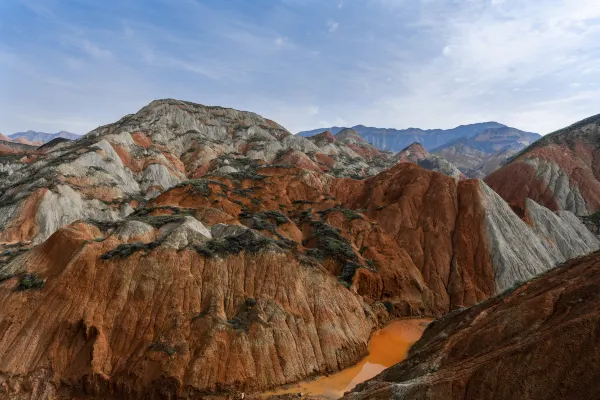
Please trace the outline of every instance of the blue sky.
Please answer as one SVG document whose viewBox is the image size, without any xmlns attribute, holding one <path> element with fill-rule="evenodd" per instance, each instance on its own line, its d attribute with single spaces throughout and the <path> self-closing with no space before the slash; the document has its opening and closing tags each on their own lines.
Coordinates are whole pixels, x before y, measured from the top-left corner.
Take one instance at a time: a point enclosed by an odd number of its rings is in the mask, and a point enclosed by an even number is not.
<svg viewBox="0 0 600 400">
<path fill-rule="evenodd" d="M 492 120 L 545 134 L 600 111 L 600 0 L 270 0 L 1 0 L 0 5 L 0 132 L 7 133 L 29 129 L 54 132 L 63 129 L 82 133 L 136 111 L 154 99 L 168 97 L 253 111 L 279 122 L 293 132 L 325 126 L 362 124 L 383 127 L 447 128 L 473 122 Z"/>
</svg>

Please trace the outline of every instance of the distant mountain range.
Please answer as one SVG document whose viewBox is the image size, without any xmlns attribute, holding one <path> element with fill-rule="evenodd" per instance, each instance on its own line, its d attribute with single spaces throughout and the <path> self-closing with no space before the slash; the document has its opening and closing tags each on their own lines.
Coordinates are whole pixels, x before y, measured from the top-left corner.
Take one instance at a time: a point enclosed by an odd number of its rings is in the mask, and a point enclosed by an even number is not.
<svg viewBox="0 0 600 400">
<path fill-rule="evenodd" d="M 527 145 L 541 137 L 539 134 L 521 131 L 496 122 L 483 122 L 467 125 L 463 125 L 450 129 L 435 129 L 425 130 L 418 128 L 401 129 L 369 127 L 363 125 L 359 125 L 352 127 L 355 131 L 369 143 L 381 150 L 386 150 L 396 152 L 400 151 L 415 142 L 419 143 L 430 151 L 460 139 L 473 137 L 491 129 L 508 130 L 513 133 L 507 137 L 505 145 L 510 144 L 512 134 L 517 133 L 519 137 L 527 137 Z M 344 129 L 343 127 L 332 127 L 300 132 L 297 134 L 304 137 L 309 137 L 327 130 L 334 134 Z"/>
<path fill-rule="evenodd" d="M 377 128 L 360 125 L 351 128 L 369 143 L 380 150 L 396 152 L 401 151 L 414 143 L 419 143 L 433 155 L 440 156 L 449 161 L 468 177 L 483 177 L 497 169 L 509 158 L 540 138 L 539 134 L 524 131 L 495 122 L 483 122 L 467 125 L 462 125 L 452 129 L 437 129 L 425 130 L 417 128 L 410 128 L 402 130 L 387 128 Z M 298 133 L 299 136 L 309 137 L 327 130 L 335 134 L 347 128 L 332 127 L 323 129 L 317 129 Z"/>
<path fill-rule="evenodd" d="M 56 138 L 62 138 L 72 140 L 78 139 L 81 135 L 65 131 L 61 131 L 57 133 L 46 133 L 29 130 L 25 132 L 18 132 L 7 136 L 12 140 L 25 139 L 28 141 L 33 143 L 37 142 L 46 143 Z"/>
</svg>

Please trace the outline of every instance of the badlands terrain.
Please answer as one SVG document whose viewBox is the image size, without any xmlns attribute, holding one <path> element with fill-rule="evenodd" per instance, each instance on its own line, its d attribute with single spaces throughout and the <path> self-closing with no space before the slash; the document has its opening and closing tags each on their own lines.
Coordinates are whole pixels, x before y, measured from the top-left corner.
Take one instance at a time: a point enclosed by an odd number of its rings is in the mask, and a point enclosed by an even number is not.
<svg viewBox="0 0 600 400">
<path fill-rule="evenodd" d="M 302 137 L 257 114 L 169 99 L 154 101 L 139 111 L 77 139 L 55 138 L 40 146 L 0 141 L 0 398 L 37 399 L 111 399 L 240 398 L 351 367 L 366 356 L 371 335 L 394 319 L 414 317 L 434 319 L 405 360 L 346 395 L 350 399 L 504 398 L 515 392 L 525 399 L 577 398 L 587 386 L 594 393 L 595 364 L 597 271 L 599 243 L 593 215 L 600 207 L 596 196 L 598 118 L 592 118 L 541 139 L 525 149 L 495 162 L 503 166 L 484 180 L 468 178 L 453 164 L 450 154 L 430 154 L 420 143 L 408 143 L 397 152 L 377 149 L 352 128 Z M 503 137 L 515 132 L 495 125 L 460 146 L 491 146 L 487 151 L 504 151 Z"/>
</svg>

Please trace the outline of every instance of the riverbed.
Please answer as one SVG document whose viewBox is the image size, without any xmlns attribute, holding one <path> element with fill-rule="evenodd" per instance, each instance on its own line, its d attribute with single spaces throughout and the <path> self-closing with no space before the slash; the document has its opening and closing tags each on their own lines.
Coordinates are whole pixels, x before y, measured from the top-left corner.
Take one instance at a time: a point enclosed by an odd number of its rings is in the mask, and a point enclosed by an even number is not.
<svg viewBox="0 0 600 400">
<path fill-rule="evenodd" d="M 337 399 L 360 383 L 377 375 L 385 369 L 405 359 L 409 349 L 421 336 L 426 326 L 431 320 L 419 319 L 398 320 L 373 334 L 368 346 L 369 354 L 356 365 L 338 373 L 291 385 L 263 394 L 264 398 L 275 395 L 298 393 L 302 393 L 306 395 L 318 395 L 327 399 Z"/>
</svg>

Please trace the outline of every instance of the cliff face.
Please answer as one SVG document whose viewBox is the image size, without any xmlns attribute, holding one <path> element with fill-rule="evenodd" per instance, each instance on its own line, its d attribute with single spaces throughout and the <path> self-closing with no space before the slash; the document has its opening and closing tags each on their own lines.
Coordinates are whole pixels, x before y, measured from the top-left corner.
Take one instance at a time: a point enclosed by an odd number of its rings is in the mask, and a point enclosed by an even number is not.
<svg viewBox="0 0 600 400">
<path fill-rule="evenodd" d="M 77 223 L 56 233 L 45 243 L 18 260 L 19 267 L 46 280 L 42 290 L 18 290 L 22 274 L 4 281 L 0 290 L 0 303 L 3 310 L 0 338 L 2 378 L 13 381 L 6 390 L 27 391 L 27 385 L 19 381 L 32 381 L 41 390 L 32 398 L 52 398 L 53 394 L 127 395 L 136 398 L 160 398 L 173 395 L 186 396 L 210 391 L 249 390 L 278 385 L 349 366 L 366 353 L 367 342 L 374 323 L 359 297 L 338 283 L 336 278 L 319 268 L 303 266 L 298 260 L 275 245 L 265 247 L 254 253 L 232 254 L 228 257 L 204 257 L 192 248 L 178 252 L 166 243 L 178 233 L 169 232 L 159 247 L 153 250 L 147 248 L 130 255 L 108 253 L 116 248 L 132 250 L 112 235 L 100 242 L 102 234 L 95 226 Z M 57 387 L 37 378 L 38 374 L 61 384 Z"/>
<path fill-rule="evenodd" d="M 371 399 L 508 399 L 591 399 L 600 397 L 599 370 L 595 367 L 600 361 L 597 328 L 600 317 L 600 254 L 596 253 L 572 261 L 530 282 L 471 308 L 452 313 L 429 325 L 421 339 L 411 348 L 408 359 L 387 370 L 372 380 L 362 384 L 343 398 L 348 400 Z"/>
<path fill-rule="evenodd" d="M 571 126 L 546 136 L 527 148 L 508 164 L 485 178 L 486 182 L 508 202 L 520 207 L 524 207 L 525 199 L 529 198 L 553 210 L 567 210 L 579 215 L 587 215 L 600 210 L 600 173 L 598 159 L 600 155 L 600 143 L 598 139 L 600 132 L 599 117 L 595 116 L 579 122 Z"/>
</svg>

